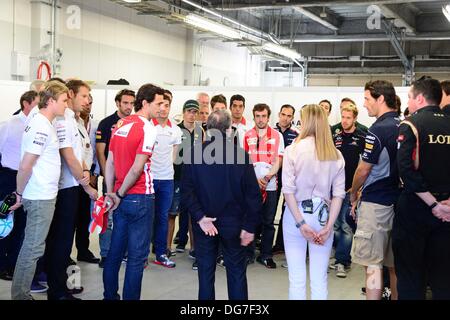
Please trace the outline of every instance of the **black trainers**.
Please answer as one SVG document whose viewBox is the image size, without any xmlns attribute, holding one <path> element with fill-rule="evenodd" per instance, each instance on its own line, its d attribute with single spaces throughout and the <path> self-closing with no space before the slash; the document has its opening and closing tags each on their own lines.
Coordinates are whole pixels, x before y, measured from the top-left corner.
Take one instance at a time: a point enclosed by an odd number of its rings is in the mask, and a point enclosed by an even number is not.
<svg viewBox="0 0 450 320">
<path fill-rule="evenodd" d="M 277 266 L 275 262 L 274 262 L 272 258 L 262 259 L 263 258 L 259 256 L 256 260 L 257 260 L 257 262 L 263 265 L 267 268 L 271 269 L 275 269 Z"/>
<path fill-rule="evenodd" d="M 198 270 L 198 264 L 196 260 L 195 260 L 192 265 L 192 270 Z"/>
</svg>

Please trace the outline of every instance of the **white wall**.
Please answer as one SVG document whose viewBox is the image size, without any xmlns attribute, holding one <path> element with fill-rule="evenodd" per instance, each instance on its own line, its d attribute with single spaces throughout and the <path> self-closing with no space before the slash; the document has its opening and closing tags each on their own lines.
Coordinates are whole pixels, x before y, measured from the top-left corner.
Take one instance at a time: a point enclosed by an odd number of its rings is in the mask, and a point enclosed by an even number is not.
<svg viewBox="0 0 450 320">
<path fill-rule="evenodd" d="M 258 57 L 250 56 L 245 48 L 238 48 L 235 43 L 224 43 L 220 41 L 199 41 L 205 35 L 188 37 L 189 31 L 181 25 L 168 25 L 165 20 L 151 16 L 137 15 L 135 11 L 106 0 L 60 0 L 59 4 L 61 8 L 57 10 L 57 35 L 56 44 L 63 52 L 60 71 L 63 78 L 76 77 L 103 85 L 110 79 L 126 78 L 132 85 L 137 86 L 145 82 L 152 82 L 162 86 L 196 84 L 192 70 L 194 63 L 200 66 L 196 70 L 201 73 L 202 80 L 209 78 L 211 86 L 220 86 L 224 84 L 229 86 L 260 85 L 259 72 L 261 63 Z M 50 24 L 51 7 L 28 0 L 1 0 L 0 5 L 0 28 L 2 32 L 2 40 L 0 44 L 0 58 L 5 67 L 0 69 L 0 80 L 17 80 L 30 81 L 36 77 L 37 59 L 32 60 L 30 75 L 20 79 L 11 76 L 10 68 L 11 62 L 11 54 L 13 50 L 26 53 L 33 57 L 40 53 L 40 46 L 50 42 L 50 38 L 47 34 Z M 73 15 L 66 10 L 69 5 L 78 5 L 81 9 L 81 22 L 79 30 L 68 27 L 67 23 Z M 194 61 L 190 57 L 200 47 L 200 60 Z"/>
</svg>

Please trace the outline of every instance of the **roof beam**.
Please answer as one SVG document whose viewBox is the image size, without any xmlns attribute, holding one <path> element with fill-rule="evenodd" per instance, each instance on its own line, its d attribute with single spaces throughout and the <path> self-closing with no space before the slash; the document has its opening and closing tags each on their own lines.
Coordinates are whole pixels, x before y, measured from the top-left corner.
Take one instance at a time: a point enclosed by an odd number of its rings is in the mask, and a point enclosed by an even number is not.
<svg viewBox="0 0 450 320">
<path fill-rule="evenodd" d="M 298 36 L 292 41 L 295 43 L 306 43 L 341 42 L 359 42 L 390 41 L 389 37 L 384 33 L 382 34 L 359 34 L 337 35 L 318 35 L 310 34 L 303 36 Z M 434 32 L 432 33 L 420 33 L 413 36 L 406 36 L 402 38 L 402 41 L 439 41 L 450 40 L 450 32 Z M 288 38 L 284 38 L 279 41 L 283 44 L 291 43 L 291 39 Z"/>
<path fill-rule="evenodd" d="M 312 20 L 334 31 L 335 31 L 339 30 L 338 23 L 337 19 L 332 17 L 327 19 L 321 17 L 320 14 L 320 9 L 314 8 L 306 9 L 302 7 L 298 6 L 295 6 L 294 9 L 298 12 Z M 329 13 L 326 14 L 330 15 Z"/>
<path fill-rule="evenodd" d="M 242 1 L 231 2 L 224 6 L 221 4 L 212 5 L 218 10 L 227 11 L 239 10 L 262 9 L 268 9 L 288 7 L 296 6 L 309 7 L 320 7 L 334 5 L 367 5 L 365 6 L 374 5 L 392 5 L 404 3 L 431 2 L 434 0 L 373 0 L 368 3 L 368 1 L 356 0 L 337 0 L 333 1 L 325 0 L 292 0 L 289 2 L 283 2 L 267 3 L 267 1 L 256 2 L 256 1 L 250 4 L 246 2 Z"/>
<path fill-rule="evenodd" d="M 416 34 L 415 23 L 415 15 L 408 9 L 404 6 L 400 5 L 390 5 L 381 4 L 379 7 L 383 16 L 389 19 L 394 19 L 394 23 L 396 27 L 405 29 L 407 33 L 412 34 Z"/>
</svg>

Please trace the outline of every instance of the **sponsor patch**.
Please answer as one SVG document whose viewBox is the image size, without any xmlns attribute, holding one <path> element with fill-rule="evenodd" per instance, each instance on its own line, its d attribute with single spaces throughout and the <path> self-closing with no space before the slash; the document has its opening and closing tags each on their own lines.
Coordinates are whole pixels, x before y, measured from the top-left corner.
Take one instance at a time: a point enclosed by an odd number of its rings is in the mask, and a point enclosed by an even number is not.
<svg viewBox="0 0 450 320">
<path fill-rule="evenodd" d="M 365 144 L 365 149 L 372 150 L 373 149 L 373 145 L 368 143 Z"/>
</svg>

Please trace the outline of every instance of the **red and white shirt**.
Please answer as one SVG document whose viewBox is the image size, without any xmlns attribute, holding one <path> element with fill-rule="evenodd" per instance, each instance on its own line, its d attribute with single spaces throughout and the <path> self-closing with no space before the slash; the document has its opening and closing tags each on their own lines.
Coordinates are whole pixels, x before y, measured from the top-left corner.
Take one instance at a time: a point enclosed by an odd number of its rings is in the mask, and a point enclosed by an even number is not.
<svg viewBox="0 0 450 320">
<path fill-rule="evenodd" d="M 112 133 L 109 149 L 113 154 L 116 181 L 115 182 L 114 191 L 118 190 L 122 184 L 127 174 L 135 161 L 136 155 L 140 154 L 149 156 L 148 160 L 144 166 L 144 170 L 136 182 L 127 192 L 127 194 L 154 194 L 153 181 L 150 168 L 152 152 L 156 140 L 157 132 L 147 119 L 141 116 L 135 115 L 131 115 L 118 121 L 116 127 Z"/>
<path fill-rule="evenodd" d="M 258 179 L 262 178 L 268 174 L 278 157 L 282 157 L 284 152 L 284 143 L 282 135 L 277 131 L 267 126 L 267 131 L 265 136 L 259 137 L 255 127 L 245 133 L 244 142 L 244 150 L 247 151 L 254 166 L 256 176 Z M 277 175 L 274 175 L 267 185 L 266 191 L 277 191 Z"/>
</svg>

